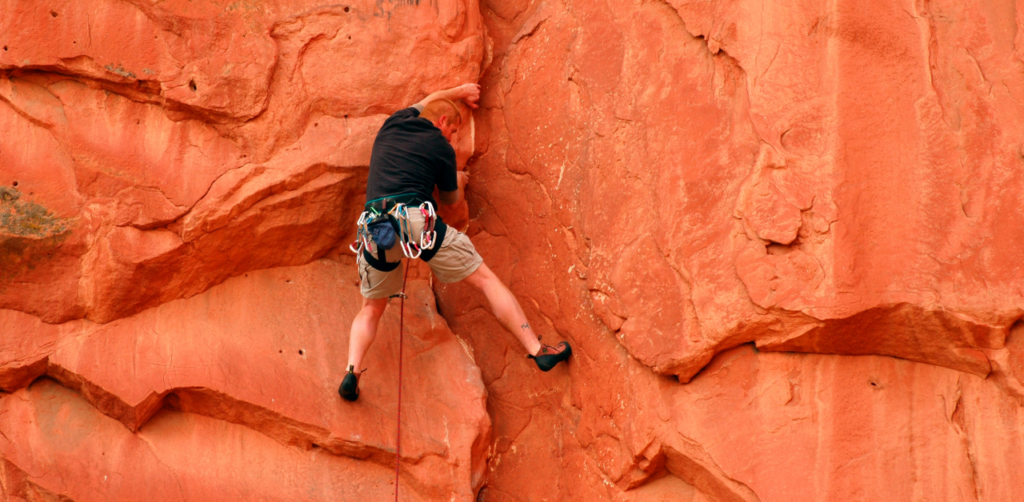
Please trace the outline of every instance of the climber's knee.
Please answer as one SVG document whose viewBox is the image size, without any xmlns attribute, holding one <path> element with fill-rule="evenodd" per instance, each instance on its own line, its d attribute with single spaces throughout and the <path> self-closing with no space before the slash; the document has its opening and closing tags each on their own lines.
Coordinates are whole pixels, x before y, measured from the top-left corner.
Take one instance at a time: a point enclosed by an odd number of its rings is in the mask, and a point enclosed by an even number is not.
<svg viewBox="0 0 1024 502">
<path fill-rule="evenodd" d="M 388 304 L 388 298 L 364 298 L 362 309 L 360 313 L 362 315 L 368 316 L 375 320 L 380 318 L 383 314 Z"/>
<path fill-rule="evenodd" d="M 499 278 L 494 273 L 485 263 L 481 263 L 475 271 L 465 278 L 465 282 L 482 291 L 497 284 L 503 286 Z"/>
</svg>

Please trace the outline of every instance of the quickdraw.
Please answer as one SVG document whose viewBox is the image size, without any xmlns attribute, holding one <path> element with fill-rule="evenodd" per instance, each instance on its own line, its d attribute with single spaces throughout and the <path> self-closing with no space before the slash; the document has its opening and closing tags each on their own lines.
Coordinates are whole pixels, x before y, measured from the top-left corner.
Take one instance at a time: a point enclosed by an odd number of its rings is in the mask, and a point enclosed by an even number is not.
<svg viewBox="0 0 1024 502">
<path fill-rule="evenodd" d="M 407 258 L 416 259 L 422 254 L 422 250 L 412 238 L 412 231 L 410 223 L 408 220 L 408 207 L 403 203 L 397 203 L 391 211 L 398 223 L 399 229 L 399 238 L 401 247 L 404 254 Z"/>
<path fill-rule="evenodd" d="M 424 218 L 424 224 L 420 239 L 420 248 L 423 250 L 433 249 L 436 239 L 435 225 L 436 221 L 436 213 L 432 204 L 428 200 L 420 205 L 420 211 Z"/>
<path fill-rule="evenodd" d="M 372 239 L 368 226 L 371 221 L 380 214 L 375 210 L 371 211 L 364 211 L 360 216 L 357 222 L 357 239 L 349 246 L 350 250 L 358 255 L 364 250 L 369 248 L 369 244 Z"/>
</svg>

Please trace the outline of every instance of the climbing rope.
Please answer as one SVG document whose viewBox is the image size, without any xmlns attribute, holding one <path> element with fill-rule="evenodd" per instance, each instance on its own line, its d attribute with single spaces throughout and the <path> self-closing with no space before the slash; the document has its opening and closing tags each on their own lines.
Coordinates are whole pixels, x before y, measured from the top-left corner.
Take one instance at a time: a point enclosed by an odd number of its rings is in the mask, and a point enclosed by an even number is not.
<svg viewBox="0 0 1024 502">
<path fill-rule="evenodd" d="M 400 313 L 399 353 L 397 412 L 396 445 L 396 469 L 395 492 L 395 501 L 398 502 L 400 467 L 400 455 L 401 449 L 400 445 L 401 433 L 401 405 L 402 383 L 403 338 L 404 330 L 404 302 L 406 297 L 405 290 L 409 269 L 411 264 L 407 263 L 404 272 L 402 290 L 398 295 L 401 302 Z"/>
<path fill-rule="evenodd" d="M 357 222 L 357 239 L 349 248 L 357 254 L 369 249 L 374 237 L 370 229 L 371 224 L 375 224 L 386 214 L 392 216 L 398 227 L 398 240 L 404 255 L 410 259 L 418 259 L 425 249 L 433 249 L 437 238 L 435 227 L 437 216 L 432 204 L 428 200 L 418 207 L 424 219 L 424 225 L 418 241 L 414 239 L 408 212 L 410 208 L 404 203 L 398 202 L 385 214 L 373 207 L 362 213 Z M 406 297 L 405 291 L 410 264 L 407 264 L 404 272 L 401 292 L 396 295 L 401 300 L 400 313 L 398 385 L 396 431 L 396 460 L 395 501 L 398 502 L 401 456 L 401 405 L 402 383 L 402 364 L 404 344 L 404 305 Z"/>
</svg>

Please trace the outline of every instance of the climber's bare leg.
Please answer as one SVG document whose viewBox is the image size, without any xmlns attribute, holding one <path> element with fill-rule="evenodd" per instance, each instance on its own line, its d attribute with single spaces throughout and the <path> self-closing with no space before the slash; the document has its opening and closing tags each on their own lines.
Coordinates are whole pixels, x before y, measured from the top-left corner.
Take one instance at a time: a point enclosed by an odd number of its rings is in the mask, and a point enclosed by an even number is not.
<svg viewBox="0 0 1024 502">
<path fill-rule="evenodd" d="M 375 338 L 379 322 L 388 304 L 388 298 L 372 299 L 364 298 L 362 308 L 353 320 L 350 333 L 348 364 L 345 368 L 353 367 L 357 374 L 362 370 L 362 359 Z"/>
<path fill-rule="evenodd" d="M 465 281 L 483 292 L 490 304 L 492 311 L 502 325 L 511 333 L 517 337 L 529 354 L 536 355 L 541 348 L 541 344 L 530 326 L 524 313 L 517 299 L 485 263 L 480 265 L 478 269 L 468 276 Z"/>
</svg>

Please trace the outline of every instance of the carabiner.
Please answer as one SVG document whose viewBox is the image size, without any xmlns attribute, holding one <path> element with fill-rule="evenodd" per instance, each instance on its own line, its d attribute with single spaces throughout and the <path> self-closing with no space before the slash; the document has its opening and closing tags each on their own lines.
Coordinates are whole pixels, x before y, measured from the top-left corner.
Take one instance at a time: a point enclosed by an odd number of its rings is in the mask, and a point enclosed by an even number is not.
<svg viewBox="0 0 1024 502">
<path fill-rule="evenodd" d="M 434 229 L 436 221 L 436 213 L 431 202 L 425 201 L 420 206 L 421 213 L 424 217 L 424 223 L 419 242 L 421 250 L 428 249 L 432 249 L 436 243 L 436 233 Z"/>
<path fill-rule="evenodd" d="M 369 232 L 368 230 L 367 223 L 369 216 L 368 211 L 363 211 L 357 221 L 357 237 L 355 242 L 349 246 L 350 250 L 357 254 L 359 254 L 365 249 L 369 248 L 368 239 Z"/>
<path fill-rule="evenodd" d="M 418 259 L 422 253 L 422 249 L 420 249 L 415 243 L 411 243 L 401 242 L 403 252 L 408 258 L 413 259 Z M 416 249 L 415 251 L 411 251 L 410 248 Z"/>
</svg>

